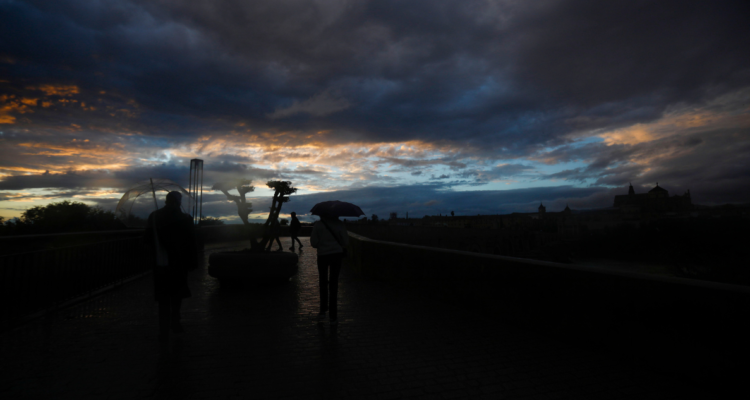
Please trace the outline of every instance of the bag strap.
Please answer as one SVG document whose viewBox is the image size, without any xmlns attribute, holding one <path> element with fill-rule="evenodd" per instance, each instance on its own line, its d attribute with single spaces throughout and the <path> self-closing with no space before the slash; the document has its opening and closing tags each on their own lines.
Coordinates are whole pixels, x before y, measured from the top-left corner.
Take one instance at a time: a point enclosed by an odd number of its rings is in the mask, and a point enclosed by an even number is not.
<svg viewBox="0 0 750 400">
<path fill-rule="evenodd" d="M 336 241 L 339 246 L 343 248 L 341 249 L 345 249 L 345 248 L 341 243 L 341 242 L 337 236 L 329 226 L 321 219 L 320 222 L 322 222 L 324 225 L 332 235 Z"/>
</svg>

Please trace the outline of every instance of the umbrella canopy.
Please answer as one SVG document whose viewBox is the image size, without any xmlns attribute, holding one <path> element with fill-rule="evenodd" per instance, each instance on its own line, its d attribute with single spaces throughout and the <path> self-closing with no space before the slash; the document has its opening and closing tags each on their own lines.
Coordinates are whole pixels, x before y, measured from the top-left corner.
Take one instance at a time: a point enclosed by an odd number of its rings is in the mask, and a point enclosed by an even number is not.
<svg viewBox="0 0 750 400">
<path fill-rule="evenodd" d="M 311 214 L 322 216 L 345 217 L 357 217 L 361 215 L 365 215 L 361 208 L 351 203 L 338 201 L 326 201 L 316 204 L 311 210 Z"/>
<path fill-rule="evenodd" d="M 168 179 L 154 179 L 144 181 L 128 190 L 121 198 L 116 208 L 115 214 L 117 218 L 130 228 L 144 228 L 149 214 L 156 209 L 153 198 L 152 189 L 152 181 L 153 183 L 153 190 L 157 197 L 157 204 L 163 206 L 166 193 L 173 191 L 179 191 L 183 196 L 181 208 L 184 213 L 190 214 L 192 210 L 191 208 L 192 203 L 190 194 L 183 188 L 176 183 Z"/>
</svg>

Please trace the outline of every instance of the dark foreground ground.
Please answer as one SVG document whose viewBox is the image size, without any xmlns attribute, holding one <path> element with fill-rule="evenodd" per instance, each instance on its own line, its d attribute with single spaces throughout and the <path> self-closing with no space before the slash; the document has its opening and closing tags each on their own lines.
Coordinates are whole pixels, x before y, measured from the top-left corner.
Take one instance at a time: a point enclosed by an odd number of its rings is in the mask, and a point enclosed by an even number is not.
<svg viewBox="0 0 750 400">
<path fill-rule="evenodd" d="M 450 398 L 525 399 L 676 399 L 697 397 L 697 389 L 688 383 L 655 373 L 557 337 L 554 331 L 522 329 L 484 312 L 454 307 L 402 287 L 361 280 L 345 268 L 340 279 L 338 328 L 317 321 L 318 299 L 315 252 L 304 237 L 305 246 L 300 258 L 299 274 L 288 284 L 240 289 L 221 288 L 219 282 L 207 275 L 205 264 L 190 277 L 193 296 L 183 304 L 184 333 L 172 339 L 168 347 L 157 344 L 156 307 L 152 300 L 152 282 L 149 276 L 2 335 L 0 367 L 0 398 L 80 399 L 193 398 L 281 398 L 446 399 Z M 226 250 L 227 246 L 207 249 L 205 259 L 213 251 Z"/>
</svg>

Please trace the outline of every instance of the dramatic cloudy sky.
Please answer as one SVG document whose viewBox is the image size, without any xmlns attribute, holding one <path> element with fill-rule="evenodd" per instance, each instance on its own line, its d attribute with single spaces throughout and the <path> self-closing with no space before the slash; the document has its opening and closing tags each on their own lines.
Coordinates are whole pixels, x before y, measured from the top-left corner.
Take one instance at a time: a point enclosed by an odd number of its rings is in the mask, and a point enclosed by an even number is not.
<svg viewBox="0 0 750 400">
<path fill-rule="evenodd" d="M 416 217 L 437 213 L 481 214 L 531 211 L 543 200 L 548 209 L 610 207 L 615 193 L 626 193 L 630 181 L 641 192 L 658 183 L 676 195 L 690 189 L 696 204 L 750 202 L 750 5 L 747 1 L 453 0 L 254 0 L 179 1 L 175 0 L 0 0 L 0 217 L 13 218 L 32 206 L 71 198 L 112 210 L 125 189 L 149 177 L 171 179 L 187 186 L 189 159 L 205 160 L 204 214 L 231 219 L 234 206 L 209 188 L 215 182 L 242 177 L 254 180 L 254 218 L 261 218 L 268 207 L 267 179 L 291 180 L 300 191 L 284 209 L 304 214 L 315 201 L 335 199 L 357 202 L 368 215 L 394 211 Z"/>
</svg>

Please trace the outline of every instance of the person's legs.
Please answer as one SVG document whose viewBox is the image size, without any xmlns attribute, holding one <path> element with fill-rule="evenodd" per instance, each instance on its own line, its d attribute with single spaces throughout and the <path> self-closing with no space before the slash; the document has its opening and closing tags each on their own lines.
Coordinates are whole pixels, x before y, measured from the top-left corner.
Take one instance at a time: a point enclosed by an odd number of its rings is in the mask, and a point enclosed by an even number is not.
<svg viewBox="0 0 750 400">
<path fill-rule="evenodd" d="M 333 254 L 330 263 L 329 292 L 330 292 L 329 299 L 329 315 L 331 321 L 337 321 L 337 302 L 338 282 L 343 256 L 342 254 Z"/>
<path fill-rule="evenodd" d="M 275 239 L 278 245 L 278 247 L 277 251 L 282 251 L 283 249 L 280 241 L 280 237 L 278 236 L 276 236 Z"/>
<path fill-rule="evenodd" d="M 329 260 L 329 256 L 318 256 L 319 285 L 320 289 L 320 313 L 324 313 L 328 311 L 328 274 L 329 268 L 328 264 Z"/>
<path fill-rule="evenodd" d="M 295 241 L 299 244 L 299 248 L 302 248 L 303 246 L 301 242 L 298 237 L 299 236 L 293 235 L 291 237 L 292 246 L 291 247 L 292 251 L 295 247 Z"/>
<path fill-rule="evenodd" d="M 158 301 L 159 313 L 159 340 L 163 342 L 168 340 L 170 325 L 171 314 L 172 310 L 171 305 L 169 298 L 165 298 Z"/>
<path fill-rule="evenodd" d="M 176 333 L 180 333 L 185 332 L 180 322 L 181 318 L 180 308 L 181 308 L 182 298 L 173 298 L 171 301 L 171 316 L 170 321 L 172 330 Z"/>
</svg>

